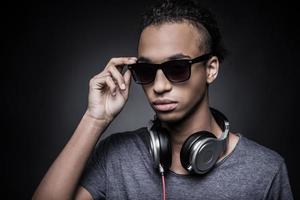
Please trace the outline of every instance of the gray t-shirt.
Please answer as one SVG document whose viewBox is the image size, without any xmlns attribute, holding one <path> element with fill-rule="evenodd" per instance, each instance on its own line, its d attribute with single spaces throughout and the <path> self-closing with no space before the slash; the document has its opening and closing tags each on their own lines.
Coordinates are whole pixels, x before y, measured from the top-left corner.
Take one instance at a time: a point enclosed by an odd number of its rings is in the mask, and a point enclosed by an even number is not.
<svg viewBox="0 0 300 200">
<path fill-rule="evenodd" d="M 248 139 L 240 134 L 238 134 L 240 139 L 233 152 L 219 163 L 206 175 L 182 175 L 169 171 L 165 173 L 166 191 L 166 195 L 167 199 L 198 199 L 210 200 L 225 199 L 251 200 L 262 199 L 281 199 L 288 200 L 293 199 L 288 177 L 287 170 L 284 160 L 279 154 Z M 102 199 L 134 199 L 138 200 L 143 199 L 162 199 L 162 188 L 161 177 L 157 170 L 153 166 L 152 158 L 148 150 L 146 139 L 147 129 L 144 127 L 133 131 L 113 134 L 100 142 L 95 149 L 81 179 L 80 184 L 87 189 L 95 200 Z"/>
</svg>

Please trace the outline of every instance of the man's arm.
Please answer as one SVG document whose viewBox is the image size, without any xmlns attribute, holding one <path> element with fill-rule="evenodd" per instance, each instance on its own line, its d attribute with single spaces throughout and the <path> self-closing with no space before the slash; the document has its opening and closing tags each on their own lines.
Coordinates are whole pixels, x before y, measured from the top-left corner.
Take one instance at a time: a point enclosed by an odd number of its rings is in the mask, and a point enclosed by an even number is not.
<svg viewBox="0 0 300 200">
<path fill-rule="evenodd" d="M 74 194 L 77 187 L 78 182 L 86 164 L 91 153 L 101 134 L 106 128 L 109 124 L 109 122 L 103 120 L 99 120 L 92 117 L 85 113 L 73 135 L 63 150 L 51 166 L 43 179 L 34 194 L 33 199 L 44 199 L 42 200 L 51 199 L 74 199 L 73 193 Z M 77 199 L 92 199 L 90 194 L 83 188 L 79 188 L 77 192 Z"/>
<path fill-rule="evenodd" d="M 90 155 L 100 136 L 105 130 L 111 122 L 123 108 L 128 98 L 131 76 L 130 71 L 128 71 L 123 75 L 121 74 L 122 66 L 136 62 L 136 58 L 112 58 L 103 71 L 92 78 L 89 84 L 88 107 L 87 111 L 86 111 L 74 133 L 62 151 L 47 172 L 34 194 L 32 199 L 39 199 L 43 200 L 52 199 L 58 200 L 81 199 L 92 199 L 91 195 L 83 187 L 78 187 L 78 183 Z"/>
</svg>

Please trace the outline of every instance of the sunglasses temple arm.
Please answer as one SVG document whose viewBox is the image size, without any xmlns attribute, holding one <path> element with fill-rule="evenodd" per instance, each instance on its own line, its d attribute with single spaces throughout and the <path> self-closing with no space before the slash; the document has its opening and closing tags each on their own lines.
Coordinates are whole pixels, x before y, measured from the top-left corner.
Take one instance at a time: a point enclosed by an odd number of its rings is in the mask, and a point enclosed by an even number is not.
<svg viewBox="0 0 300 200">
<path fill-rule="evenodd" d="M 191 64 L 194 64 L 195 63 L 204 61 L 210 59 L 212 55 L 212 53 L 207 53 L 209 54 L 205 54 L 201 56 L 195 58 L 191 60 Z"/>
</svg>

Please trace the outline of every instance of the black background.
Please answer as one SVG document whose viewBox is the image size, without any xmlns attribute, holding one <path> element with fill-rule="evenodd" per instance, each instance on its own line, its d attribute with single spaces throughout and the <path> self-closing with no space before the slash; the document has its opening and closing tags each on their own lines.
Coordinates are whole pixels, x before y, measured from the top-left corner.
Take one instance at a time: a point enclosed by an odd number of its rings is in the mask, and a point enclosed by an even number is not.
<svg viewBox="0 0 300 200">
<path fill-rule="evenodd" d="M 4 183 L 4 189 L 11 199 L 29 199 L 48 168 L 71 136 L 86 109 L 89 79 L 101 71 L 111 57 L 126 56 L 136 56 L 136 50 L 139 33 L 138 28 L 141 13 L 152 1 L 112 1 L 105 3 L 100 1 L 91 3 L 87 2 L 27 2 L 21 3 L 14 2 L 2 5 L 1 24 L 3 42 L 5 47 L 1 67 L 3 84 L 1 98 L 4 109 L 2 116 L 3 129 L 1 147 L 4 159 L 1 163 L 1 179 Z M 239 132 L 265 146 L 274 150 L 284 157 L 289 171 L 290 182 L 296 199 L 300 194 L 296 189 L 300 188 L 297 167 L 298 134 L 296 100 L 297 93 L 296 80 L 299 74 L 298 66 L 299 52 L 297 47 L 299 32 L 296 6 L 286 1 L 279 3 L 268 1 L 207 1 L 202 2 L 217 15 L 225 44 L 231 53 L 221 67 L 218 78 L 210 89 L 210 101 L 212 105 L 222 110 L 230 120 L 233 132 Z M 104 137 L 114 132 L 141 127 L 153 114 L 139 86 L 132 84 L 129 100 L 124 109 L 107 130 Z"/>
</svg>

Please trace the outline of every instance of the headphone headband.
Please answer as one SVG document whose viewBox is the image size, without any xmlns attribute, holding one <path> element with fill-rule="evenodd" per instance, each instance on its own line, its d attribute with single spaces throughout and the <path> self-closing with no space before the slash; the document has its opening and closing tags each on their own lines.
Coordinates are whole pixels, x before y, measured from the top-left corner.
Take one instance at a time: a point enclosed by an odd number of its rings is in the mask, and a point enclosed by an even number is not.
<svg viewBox="0 0 300 200">
<path fill-rule="evenodd" d="M 227 118 L 223 113 L 214 108 L 210 107 L 210 110 L 214 118 L 217 123 L 221 128 L 222 129 L 222 133 L 219 139 L 217 139 L 221 142 L 222 142 L 224 152 L 226 149 L 228 139 L 229 129 L 230 128 L 228 119 Z"/>
</svg>

